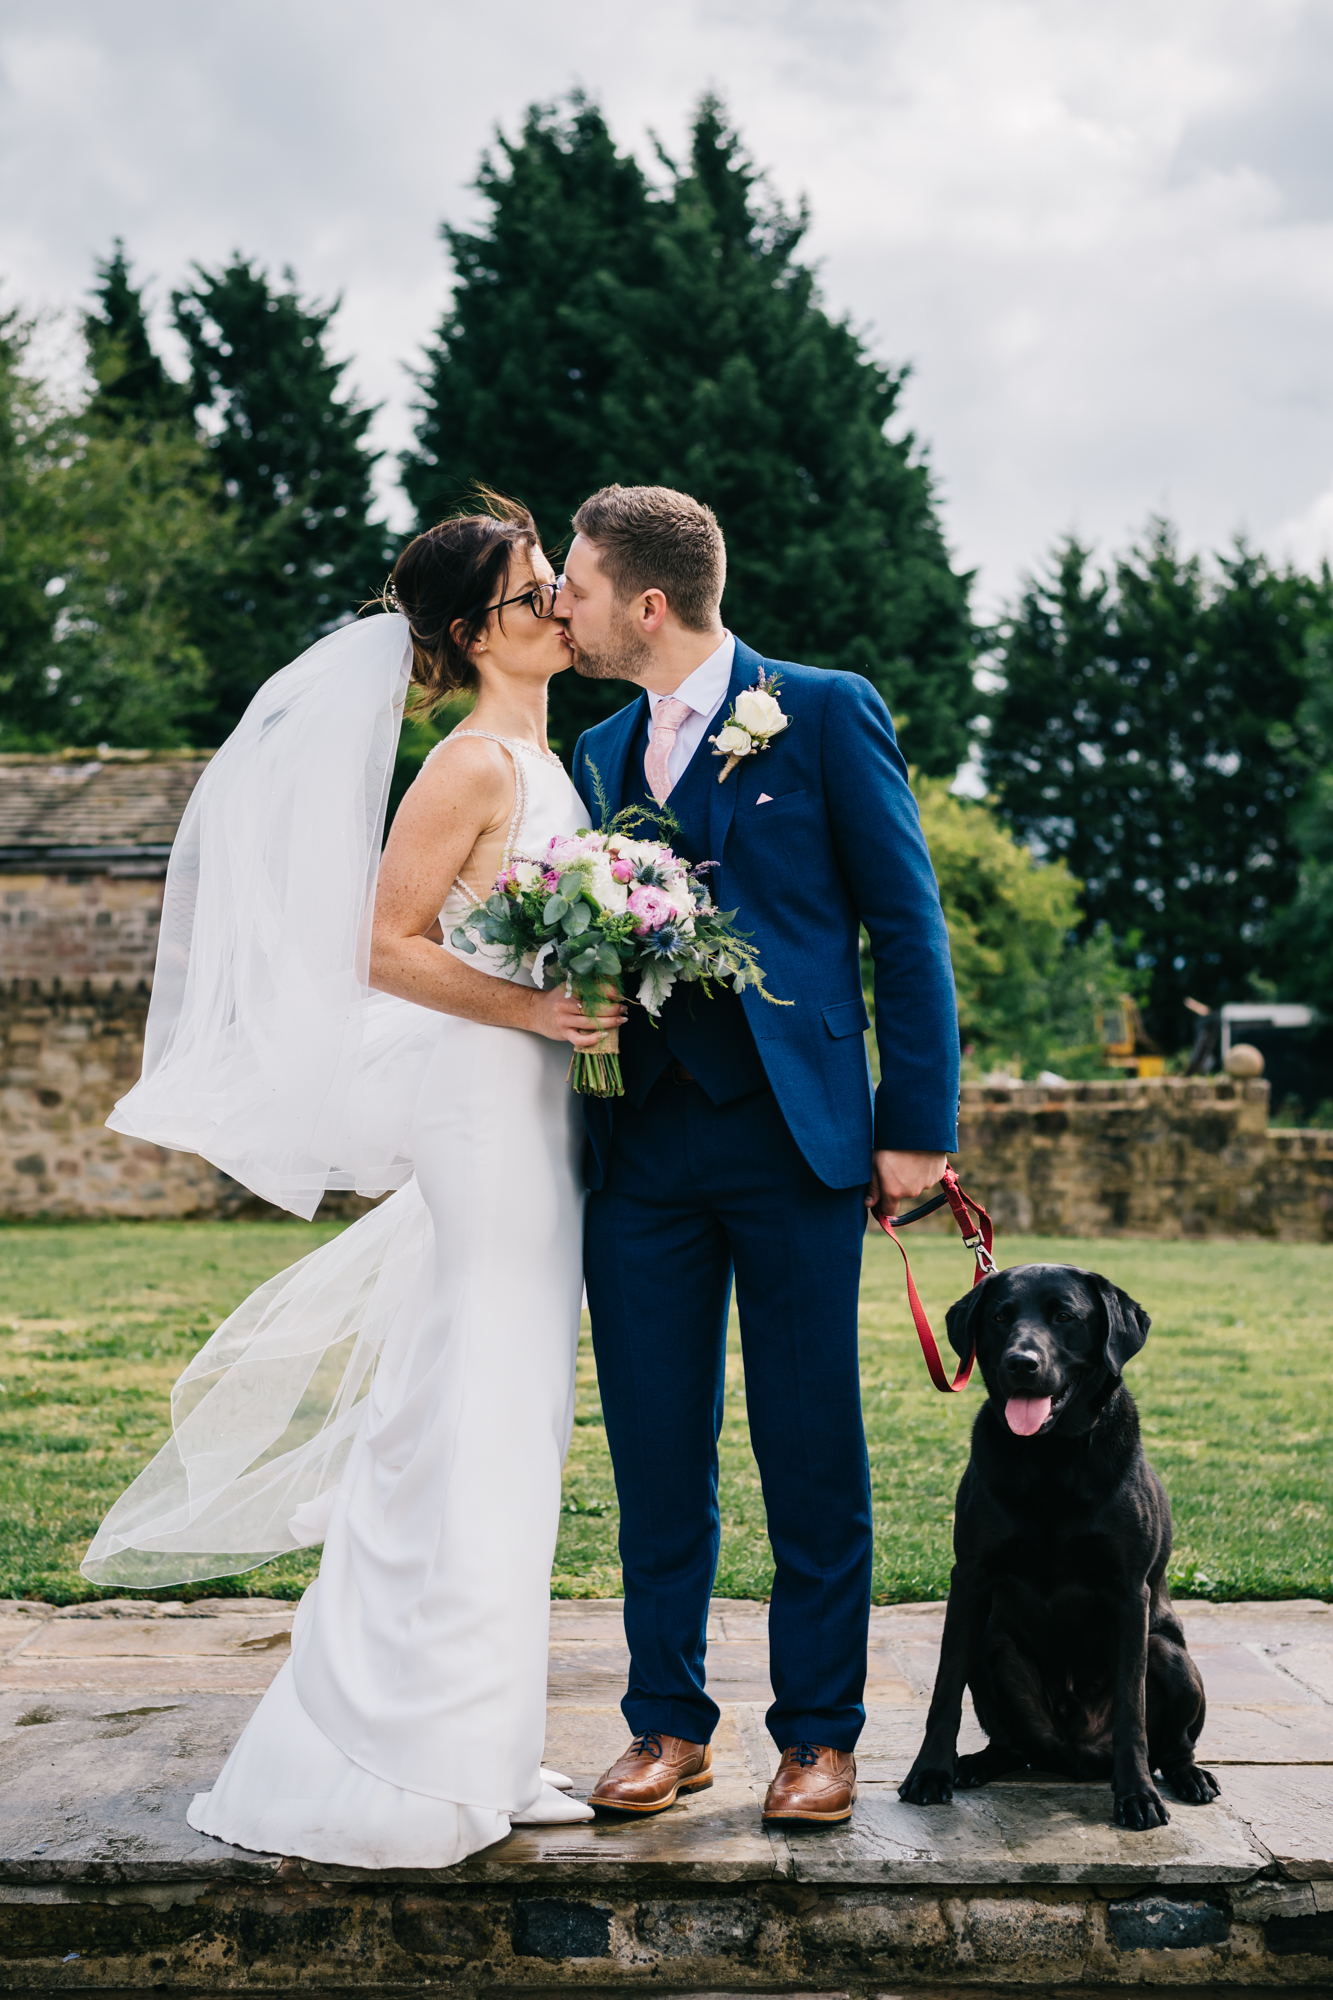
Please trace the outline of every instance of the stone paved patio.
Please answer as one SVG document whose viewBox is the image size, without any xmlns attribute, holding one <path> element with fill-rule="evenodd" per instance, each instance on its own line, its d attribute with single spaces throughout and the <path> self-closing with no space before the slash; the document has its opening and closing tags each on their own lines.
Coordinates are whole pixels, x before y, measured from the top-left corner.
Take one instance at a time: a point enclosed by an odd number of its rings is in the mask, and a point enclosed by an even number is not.
<svg viewBox="0 0 1333 2000">
<path fill-rule="evenodd" d="M 1173 1805 L 1170 1826 L 1134 1836 L 1111 1826 L 1109 1791 L 1030 1775 L 931 1809 L 904 1807 L 895 1791 L 920 1741 L 944 1612 L 937 1604 L 874 1611 L 859 1805 L 849 1827 L 788 1834 L 763 1829 L 757 1808 L 777 1754 L 767 1736 L 766 1606 L 716 1600 L 709 1625 L 709 1684 L 722 1706 L 714 1788 L 649 1821 L 521 1831 L 459 1870 L 378 1875 L 248 1854 L 195 1835 L 183 1821 L 188 1797 L 209 1785 L 255 1702 L 286 1655 L 293 1607 L 270 1600 L 213 1599 L 182 1606 L 125 1601 L 67 1608 L 0 1603 L 0 1929 L 18 1986 L 225 1988 L 295 1978 L 323 1989 L 352 1982 L 396 1989 L 441 1983 L 469 1990 L 578 1984 L 775 1991 L 782 1986 L 881 1984 L 988 1980 L 1261 1984 L 1333 1985 L 1333 1607 L 1313 1602 L 1181 1607 L 1210 1701 L 1201 1759 L 1218 1774 L 1224 1798 L 1210 1809 Z M 553 1604 L 547 1757 L 585 1790 L 626 1741 L 618 1706 L 626 1660 L 618 1601 Z M 238 1912 L 277 1897 L 286 1941 L 229 1957 L 218 1941 Z M 290 1926 L 313 1902 L 325 1910 L 325 1944 L 296 1946 Z M 146 1910 L 132 1941 L 112 1909 Z M 380 1943 L 367 1943 L 387 1893 L 392 1905 Z M 335 1904 L 359 1941 L 328 1930 Z M 982 1742 L 969 1716 L 962 1747 Z"/>
</svg>

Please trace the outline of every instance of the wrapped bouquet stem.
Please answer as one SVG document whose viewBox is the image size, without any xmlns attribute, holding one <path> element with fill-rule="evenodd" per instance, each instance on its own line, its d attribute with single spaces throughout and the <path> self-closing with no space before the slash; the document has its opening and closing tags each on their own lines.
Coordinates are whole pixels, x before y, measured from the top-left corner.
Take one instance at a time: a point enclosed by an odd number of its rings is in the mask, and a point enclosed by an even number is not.
<svg viewBox="0 0 1333 2000">
<path fill-rule="evenodd" d="M 594 1018 L 619 1006 L 627 980 L 637 979 L 636 1000 L 654 1019 L 678 982 L 698 984 L 707 995 L 724 982 L 739 993 L 751 986 L 773 1004 L 784 1004 L 766 992 L 755 948 L 735 927 L 736 912 L 718 910 L 703 879 L 710 865 L 685 863 L 665 842 L 636 839 L 631 829 L 649 814 L 633 806 L 612 818 L 603 831 L 556 837 L 539 858 L 514 858 L 497 878 L 490 896 L 451 933 L 453 947 L 471 954 L 479 942 L 504 949 L 512 969 L 528 962 L 535 985 L 544 990 L 562 981 Z M 575 1052 L 570 1071 L 574 1090 L 592 1096 L 622 1095 L 618 1026 L 608 1026 L 593 1050 Z"/>
<path fill-rule="evenodd" d="M 623 1094 L 619 1052 L 620 1032 L 618 1022 L 614 1022 L 601 1034 L 593 1049 L 575 1051 L 570 1066 L 570 1080 L 576 1092 L 590 1096 L 609 1097 Z M 597 1019 L 606 1012 L 617 1012 L 624 996 L 620 983 L 607 980 L 589 989 L 575 984 L 574 990 L 586 1014 Z"/>
</svg>

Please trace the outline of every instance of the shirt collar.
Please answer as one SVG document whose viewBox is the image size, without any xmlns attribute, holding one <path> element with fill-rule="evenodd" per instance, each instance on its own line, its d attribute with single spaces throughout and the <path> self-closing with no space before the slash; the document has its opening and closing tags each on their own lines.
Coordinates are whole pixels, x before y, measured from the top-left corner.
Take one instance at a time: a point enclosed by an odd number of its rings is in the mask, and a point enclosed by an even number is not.
<svg viewBox="0 0 1333 2000">
<path fill-rule="evenodd" d="M 697 713 L 708 717 L 717 709 L 727 692 L 734 663 L 735 637 L 728 631 L 721 645 L 702 663 L 669 695 L 647 692 L 652 714 L 663 700 L 674 699 L 685 702 Z"/>
</svg>

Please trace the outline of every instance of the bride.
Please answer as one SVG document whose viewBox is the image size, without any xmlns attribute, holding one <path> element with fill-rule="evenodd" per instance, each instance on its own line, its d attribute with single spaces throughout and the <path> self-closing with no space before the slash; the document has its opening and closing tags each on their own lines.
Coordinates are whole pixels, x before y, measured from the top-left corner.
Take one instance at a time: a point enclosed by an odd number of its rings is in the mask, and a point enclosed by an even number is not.
<svg viewBox="0 0 1333 2000">
<path fill-rule="evenodd" d="M 509 858 L 581 826 L 585 809 L 545 739 L 547 683 L 572 660 L 554 612 L 555 578 L 526 511 L 494 499 L 491 512 L 452 519 L 413 540 L 395 565 L 387 613 L 336 631 L 265 685 L 196 788 L 172 854 L 142 1079 L 108 1121 L 122 1132 L 199 1151 L 259 1193 L 309 1218 L 325 1186 L 399 1191 L 320 1250 L 266 1284 L 219 1328 L 176 1385 L 171 1440 L 107 1516 L 82 1567 L 95 1583 L 144 1587 L 248 1570 L 286 1550 L 324 1542 L 319 1574 L 297 1608 L 291 1652 L 210 1791 L 193 1800 L 189 1824 L 234 1845 L 346 1865 L 445 1867 L 505 1836 L 512 1823 L 591 1819 L 542 1768 L 551 1568 L 571 1416 L 581 1290 L 581 1113 L 566 1080 L 568 1050 L 591 1046 L 599 1030 L 561 988 L 543 994 L 485 950 L 460 959 L 449 933 Z M 469 721 L 435 747 L 401 805 L 379 863 L 387 786 L 410 678 L 418 714 L 464 688 L 477 691 Z"/>
</svg>

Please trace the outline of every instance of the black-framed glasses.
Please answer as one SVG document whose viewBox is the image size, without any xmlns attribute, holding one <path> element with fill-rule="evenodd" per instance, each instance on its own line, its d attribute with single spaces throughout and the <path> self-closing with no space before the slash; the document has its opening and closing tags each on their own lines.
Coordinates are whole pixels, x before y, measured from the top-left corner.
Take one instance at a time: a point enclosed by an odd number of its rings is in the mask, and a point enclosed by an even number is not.
<svg viewBox="0 0 1333 2000">
<path fill-rule="evenodd" d="M 561 581 L 539 583 L 520 593 L 483 608 L 477 615 L 483 616 L 512 604 L 527 603 L 533 616 L 540 620 L 548 620 L 554 615 L 554 608 Z"/>
</svg>

